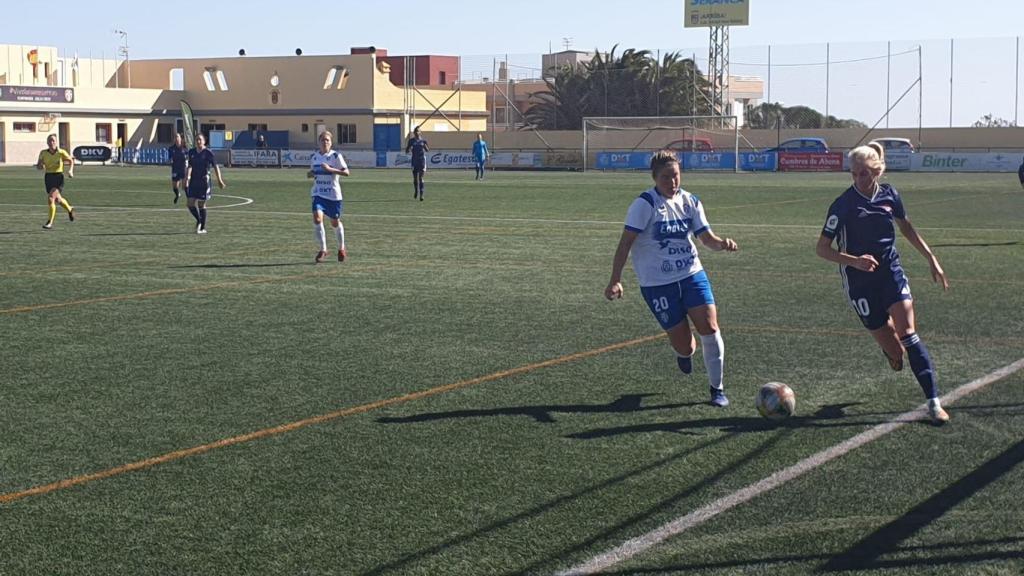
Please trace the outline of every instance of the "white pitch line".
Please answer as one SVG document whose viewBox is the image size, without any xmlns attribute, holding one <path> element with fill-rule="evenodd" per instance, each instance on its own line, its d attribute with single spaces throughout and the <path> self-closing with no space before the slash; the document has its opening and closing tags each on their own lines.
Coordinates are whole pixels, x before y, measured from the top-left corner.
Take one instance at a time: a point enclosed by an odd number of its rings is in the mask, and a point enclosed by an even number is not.
<svg viewBox="0 0 1024 576">
<path fill-rule="evenodd" d="M 459 216 L 381 214 L 349 213 L 344 214 L 344 218 L 366 218 L 482 222 L 540 224 L 610 225 L 622 226 L 623 221 L 577 220 L 534 218 L 489 217 Z M 717 222 L 714 227 L 778 229 L 801 229 L 820 230 L 824 225 L 755 224 L 749 223 L 729 223 Z M 1010 228 L 930 227 L 916 227 L 920 230 L 950 232 L 988 232 L 1011 233 L 1024 232 L 1024 229 Z M 261 215 L 308 216 L 310 212 L 294 211 L 249 210 L 243 213 L 237 212 L 233 214 L 243 214 L 247 216 Z M 121 210 L 128 211 L 163 211 L 182 210 L 177 208 L 115 207 L 107 206 L 91 210 L 97 213 L 101 209 L 113 211 Z M 253 199 L 223 194 L 214 194 L 217 196 L 243 199 L 247 202 L 221 206 L 208 206 L 220 209 L 247 205 L 253 203 Z M 0 203 L 0 206 L 34 207 L 39 205 Z M 350 203 L 358 203 L 360 200 L 350 200 Z"/>
<path fill-rule="evenodd" d="M 184 207 L 173 208 L 110 206 L 94 206 L 83 204 L 75 204 L 74 209 L 83 208 L 87 210 L 91 213 L 100 213 L 120 211 L 185 211 Z M 222 209 L 238 207 L 253 204 L 254 200 L 247 197 L 215 193 L 213 197 L 224 198 L 232 198 L 241 201 L 233 204 L 219 205 L 208 205 L 207 209 Z M 0 206 L 27 207 L 37 208 L 42 204 L 22 204 L 0 203 Z M 146 192 L 148 193 L 165 195 L 165 192 Z"/>
<path fill-rule="evenodd" d="M 346 213 L 343 218 L 378 218 L 385 219 L 422 220 L 500 222 L 536 224 L 567 224 L 590 225 L 623 225 L 623 221 L 577 220 L 570 220 L 534 218 L 486 217 L 462 216 L 445 216 L 433 215 Z M 714 223 L 715 227 L 802 229 L 822 229 L 823 225 L 754 224 L 746 223 L 720 223 Z M 936 227 L 915 227 L 919 230 L 944 231 L 989 232 L 1024 232 L 1024 229 L 1004 228 L 958 228 Z M 251 210 L 244 212 L 246 216 L 261 215 L 309 216 L 309 212 Z M 350 203 L 358 203 L 358 200 L 351 200 Z"/>
<path fill-rule="evenodd" d="M 701 524 L 724 512 L 803 475 L 825 464 L 922 417 L 926 408 L 926 403 L 913 410 L 897 416 L 888 422 L 876 426 L 841 443 L 817 453 L 793 465 L 759 481 L 710 503 L 690 513 L 669 522 L 645 534 L 629 540 L 574 567 L 558 573 L 559 576 L 571 576 L 596 574 L 633 557 L 672 537 Z M 961 386 L 942 397 L 942 403 L 952 403 L 986 386 L 1024 369 L 1024 357 L 1017 361 Z"/>
</svg>

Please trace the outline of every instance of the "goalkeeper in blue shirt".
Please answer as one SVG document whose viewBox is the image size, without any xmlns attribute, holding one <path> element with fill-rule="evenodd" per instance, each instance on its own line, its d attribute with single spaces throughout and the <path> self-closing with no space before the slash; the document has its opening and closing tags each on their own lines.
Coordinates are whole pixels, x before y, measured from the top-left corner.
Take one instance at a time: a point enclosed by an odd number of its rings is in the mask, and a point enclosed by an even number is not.
<svg viewBox="0 0 1024 576">
<path fill-rule="evenodd" d="M 489 155 L 489 152 L 487 144 L 484 140 L 482 134 L 478 134 L 477 139 L 473 144 L 473 148 L 472 152 L 475 163 L 476 173 L 476 179 L 481 181 L 484 177 L 484 169 L 486 161 Z"/>
</svg>

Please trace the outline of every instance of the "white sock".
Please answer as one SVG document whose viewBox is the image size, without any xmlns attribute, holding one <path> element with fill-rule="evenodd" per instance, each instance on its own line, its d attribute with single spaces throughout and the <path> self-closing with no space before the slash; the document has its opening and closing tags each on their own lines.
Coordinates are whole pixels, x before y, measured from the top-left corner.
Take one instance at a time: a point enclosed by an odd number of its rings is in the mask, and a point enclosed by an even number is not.
<svg viewBox="0 0 1024 576">
<path fill-rule="evenodd" d="M 326 243 L 325 232 L 324 227 L 322 222 L 314 225 L 314 238 L 321 252 L 326 252 Z"/>
<path fill-rule="evenodd" d="M 724 344 L 719 330 L 710 335 L 700 335 L 703 356 L 708 375 L 709 381 L 711 387 L 719 390 L 723 389 Z"/>
<path fill-rule="evenodd" d="M 344 228 L 343 223 L 339 220 L 338 225 L 335 229 L 335 233 L 339 249 L 345 249 L 345 245 Z"/>
</svg>

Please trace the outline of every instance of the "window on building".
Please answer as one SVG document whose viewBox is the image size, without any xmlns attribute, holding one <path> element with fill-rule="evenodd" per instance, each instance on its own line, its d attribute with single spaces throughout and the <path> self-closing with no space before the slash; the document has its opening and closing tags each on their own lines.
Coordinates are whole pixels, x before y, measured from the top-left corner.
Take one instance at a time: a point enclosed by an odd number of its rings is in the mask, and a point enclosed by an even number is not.
<svg viewBox="0 0 1024 576">
<path fill-rule="evenodd" d="M 203 79 L 207 90 L 211 92 L 216 90 L 213 79 L 212 69 L 206 68 L 203 73 Z"/>
<path fill-rule="evenodd" d="M 273 89 L 270 93 L 270 103 L 274 105 L 275 105 L 279 104 L 280 100 L 280 95 L 279 91 Z"/>
<path fill-rule="evenodd" d="M 174 90 L 181 91 L 185 89 L 184 68 L 172 68 L 169 73 L 169 89 Z"/>
<path fill-rule="evenodd" d="M 247 130 L 253 133 L 260 132 L 264 132 L 268 131 L 268 124 L 264 123 L 249 123 L 247 126 Z"/>
<path fill-rule="evenodd" d="M 334 66 L 327 71 L 323 89 L 326 90 L 332 89 L 343 90 L 346 88 L 349 77 L 349 70 L 344 66 Z"/>
<path fill-rule="evenodd" d="M 95 142 L 111 144 L 113 142 L 112 133 L 112 124 L 108 123 L 97 123 L 95 126 Z"/>
<path fill-rule="evenodd" d="M 504 125 L 508 124 L 508 107 L 495 107 L 494 112 L 494 123 L 498 125 Z"/>
<path fill-rule="evenodd" d="M 336 134 L 337 143 L 342 144 L 357 144 L 357 129 L 356 124 L 339 124 L 337 126 L 337 136 Z"/>
<path fill-rule="evenodd" d="M 174 141 L 174 125 L 169 123 L 158 123 L 156 129 L 156 141 L 162 143 L 170 143 Z"/>
<path fill-rule="evenodd" d="M 215 76 L 217 81 L 218 88 L 222 91 L 228 91 L 229 87 L 223 70 L 216 70 Z"/>
<path fill-rule="evenodd" d="M 446 85 L 447 83 L 447 78 L 446 71 L 439 71 L 438 76 L 438 81 L 440 85 Z"/>
<path fill-rule="evenodd" d="M 13 122 L 13 131 L 21 133 L 32 133 L 36 132 L 36 123 L 32 122 Z"/>
<path fill-rule="evenodd" d="M 301 126 L 301 132 L 304 133 L 308 133 L 309 131 L 309 124 L 307 123 L 302 123 Z"/>
<path fill-rule="evenodd" d="M 200 131 L 203 135 L 207 143 L 211 142 L 210 141 L 210 131 L 222 131 L 226 129 L 226 125 L 223 123 L 205 123 L 200 125 Z"/>
</svg>

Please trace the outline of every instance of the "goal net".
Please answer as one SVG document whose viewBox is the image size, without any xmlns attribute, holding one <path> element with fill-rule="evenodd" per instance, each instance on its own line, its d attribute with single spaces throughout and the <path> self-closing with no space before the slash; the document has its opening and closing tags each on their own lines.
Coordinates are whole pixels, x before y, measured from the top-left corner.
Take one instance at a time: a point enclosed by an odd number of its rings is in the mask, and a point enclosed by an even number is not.
<svg viewBox="0 0 1024 576">
<path fill-rule="evenodd" d="M 583 170 L 614 170 L 647 169 L 651 153 L 663 149 L 671 149 L 680 154 L 683 170 L 726 170 L 739 171 L 739 125 L 737 116 L 664 116 L 660 117 L 586 117 L 583 121 Z"/>
</svg>

